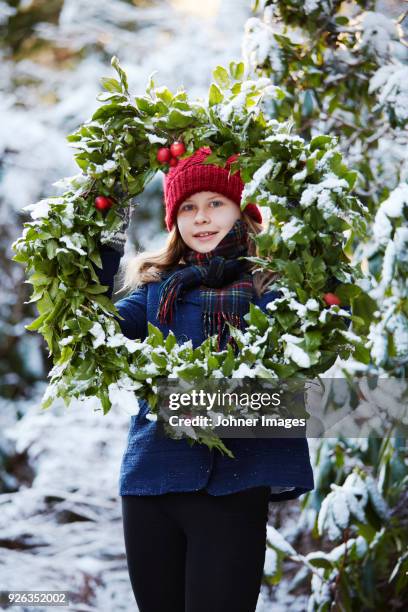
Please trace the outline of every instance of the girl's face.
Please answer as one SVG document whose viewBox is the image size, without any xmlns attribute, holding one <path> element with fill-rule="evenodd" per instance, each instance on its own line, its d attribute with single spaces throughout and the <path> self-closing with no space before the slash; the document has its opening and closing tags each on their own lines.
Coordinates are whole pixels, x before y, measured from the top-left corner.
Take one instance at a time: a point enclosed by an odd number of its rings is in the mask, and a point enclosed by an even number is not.
<svg viewBox="0 0 408 612">
<path fill-rule="evenodd" d="M 181 236 L 187 246 L 196 251 L 203 253 L 208 252 L 215 248 L 232 227 L 237 219 L 243 217 L 240 208 L 236 203 L 225 196 L 215 192 L 202 191 L 196 193 L 189 197 L 179 206 L 176 220 Z M 210 232 L 210 236 L 199 237 L 199 234 Z"/>
</svg>

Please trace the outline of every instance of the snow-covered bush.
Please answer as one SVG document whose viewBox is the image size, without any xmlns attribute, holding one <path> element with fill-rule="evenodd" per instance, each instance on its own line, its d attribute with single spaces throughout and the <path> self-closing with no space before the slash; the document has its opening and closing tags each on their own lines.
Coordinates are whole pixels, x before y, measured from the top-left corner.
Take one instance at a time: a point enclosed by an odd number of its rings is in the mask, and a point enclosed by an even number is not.
<svg viewBox="0 0 408 612">
<path fill-rule="evenodd" d="M 270 116 L 279 120 L 293 119 L 298 133 L 311 138 L 318 133 L 335 135 L 345 159 L 357 172 L 356 193 L 372 213 L 374 220 L 363 239 L 351 232 L 346 250 L 352 261 L 361 263 L 367 277 L 356 279 L 356 285 L 364 290 L 353 309 L 353 329 L 368 338 L 364 348 L 331 372 L 400 378 L 403 386 L 408 373 L 408 227 L 407 182 L 408 178 L 407 87 L 408 51 L 404 29 L 405 13 L 398 20 L 376 10 L 376 2 L 329 2 L 314 0 L 310 2 L 264 0 L 253 3 L 257 14 L 247 21 L 243 47 L 249 74 L 266 77 L 285 92 L 285 98 L 274 100 L 269 107 Z M 329 553 L 316 551 L 306 556 L 313 565 L 309 611 L 325 610 L 337 605 L 346 610 L 385 608 L 392 599 L 396 608 L 406 599 L 408 587 L 406 548 L 408 544 L 402 508 L 405 502 L 408 478 L 406 434 L 403 428 L 379 432 L 383 437 L 325 439 L 319 444 L 316 457 L 316 489 L 306 495 L 301 504 L 305 512 L 315 512 L 314 537 L 342 542 Z M 407 404 L 407 390 L 401 389 L 400 402 Z M 326 387 L 334 388 L 335 380 L 326 380 Z M 335 393 L 328 393 L 329 400 L 334 402 Z"/>
</svg>

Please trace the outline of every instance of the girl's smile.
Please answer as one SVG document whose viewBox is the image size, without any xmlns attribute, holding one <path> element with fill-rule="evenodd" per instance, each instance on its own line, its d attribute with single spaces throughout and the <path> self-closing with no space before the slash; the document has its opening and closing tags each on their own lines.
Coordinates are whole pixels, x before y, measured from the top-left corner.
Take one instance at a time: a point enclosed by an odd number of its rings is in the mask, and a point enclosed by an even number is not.
<svg viewBox="0 0 408 612">
<path fill-rule="evenodd" d="M 209 233 L 203 233 L 194 235 L 194 237 L 201 241 L 207 241 L 212 239 L 216 236 L 218 232 L 211 232 Z"/>
</svg>

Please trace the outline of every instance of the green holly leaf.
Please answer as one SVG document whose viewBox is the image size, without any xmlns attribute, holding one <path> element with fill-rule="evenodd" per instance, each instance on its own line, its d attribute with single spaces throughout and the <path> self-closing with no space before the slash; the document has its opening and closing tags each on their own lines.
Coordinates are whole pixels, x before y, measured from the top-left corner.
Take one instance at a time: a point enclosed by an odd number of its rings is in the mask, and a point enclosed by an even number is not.
<svg viewBox="0 0 408 612">
<path fill-rule="evenodd" d="M 127 76 L 125 72 L 121 67 L 119 63 L 119 59 L 115 56 L 111 59 L 111 63 L 112 67 L 116 70 L 119 76 L 121 85 L 123 90 L 127 93 L 128 93 L 128 85 Z"/>
<path fill-rule="evenodd" d="M 221 89 L 228 89 L 230 86 L 230 78 L 227 71 L 224 67 L 220 66 L 217 66 L 215 70 L 214 70 L 212 74 L 214 79 Z"/>
<path fill-rule="evenodd" d="M 268 329 L 269 325 L 268 319 L 264 312 L 257 306 L 250 302 L 249 307 L 249 315 L 250 325 L 254 325 L 258 328 L 261 335 Z"/>
<path fill-rule="evenodd" d="M 229 377 L 234 369 L 235 369 L 235 359 L 233 351 L 231 346 L 229 345 L 228 344 L 226 351 L 227 352 L 226 356 L 222 365 L 222 371 L 224 375 L 224 376 Z"/>
<path fill-rule="evenodd" d="M 209 106 L 213 106 L 222 102 L 224 97 L 219 88 L 213 82 L 210 87 L 209 94 Z"/>
<path fill-rule="evenodd" d="M 236 80 L 240 81 L 242 80 L 244 76 L 245 68 L 244 62 L 236 62 L 232 61 L 229 65 L 229 69 L 231 77 Z"/>
<path fill-rule="evenodd" d="M 159 328 L 155 326 L 150 322 L 148 321 L 147 326 L 148 324 L 148 332 L 149 344 L 155 348 L 160 347 L 158 346 L 163 346 L 163 334 Z"/>
<path fill-rule="evenodd" d="M 155 92 L 156 96 L 166 104 L 169 105 L 171 104 L 174 98 L 173 94 L 172 93 L 167 87 L 163 86 L 161 87 L 156 89 Z"/>
<path fill-rule="evenodd" d="M 169 115 L 167 122 L 169 129 L 181 129 L 186 127 L 191 124 L 193 119 L 190 111 L 184 112 L 177 110 L 172 110 Z"/>
<path fill-rule="evenodd" d="M 317 149 L 326 149 L 328 144 L 332 144 L 335 139 L 331 136 L 325 135 L 318 135 L 312 139 L 309 146 L 310 150 L 310 151 L 314 151 Z"/>
<path fill-rule="evenodd" d="M 102 84 L 103 87 L 110 92 L 117 92 L 121 93 L 122 92 L 122 88 L 120 83 L 115 79 L 114 78 L 110 78 L 102 77 L 100 80 Z"/>
</svg>

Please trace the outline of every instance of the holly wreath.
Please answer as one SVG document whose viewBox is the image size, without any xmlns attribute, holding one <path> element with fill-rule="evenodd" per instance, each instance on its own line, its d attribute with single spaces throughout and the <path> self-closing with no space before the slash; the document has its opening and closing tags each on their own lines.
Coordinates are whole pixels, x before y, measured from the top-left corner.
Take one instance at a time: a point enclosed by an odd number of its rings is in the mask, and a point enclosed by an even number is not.
<svg viewBox="0 0 408 612">
<path fill-rule="evenodd" d="M 54 362 L 41 406 L 47 409 L 60 396 L 68 407 L 72 398 L 98 397 L 105 415 L 115 400 L 137 405 L 138 398 L 148 400 L 151 420 L 158 419 L 157 381 L 172 378 L 184 381 L 214 378 L 288 378 L 296 376 L 312 378 L 328 369 L 338 357 L 368 360 L 363 336 L 348 329 L 345 321 L 351 318 L 357 330 L 363 321 L 351 308 L 360 291 L 355 282 L 363 273 L 351 265 L 348 255 L 354 238 L 366 233 L 367 209 L 352 192 L 357 175 L 344 164 L 335 137 L 317 134 L 309 143 L 291 131 L 291 122 L 281 123 L 272 118 L 274 101 L 286 95 L 267 78 L 247 79 L 243 62 L 231 62 L 228 67 L 216 67 L 207 99 L 190 100 L 183 89 L 173 93 L 165 86 L 156 87 L 151 74 L 143 96 L 130 96 L 126 74 L 115 56 L 111 61 L 118 77 L 101 79 L 105 91 L 97 96 L 101 104 L 91 118 L 66 138 L 76 148 L 75 159 L 81 172 L 58 183 L 64 190 L 61 196 L 48 197 L 29 207 L 32 220 L 24 223 L 23 235 L 13 243 L 14 260 L 26 266 L 27 281 L 34 286 L 30 301 L 36 303 L 39 316 L 25 329 L 42 333 Z M 272 288 L 280 290 L 280 297 L 269 304 L 266 313 L 251 303 L 245 332 L 230 327 L 240 352 L 235 355 L 230 345 L 223 351 L 215 351 L 215 335 L 193 349 L 191 340 L 179 346 L 172 331 L 166 337 L 149 321 L 147 337 L 142 341 L 125 338 L 114 315 L 120 316 L 112 301 L 105 295 L 107 287 L 100 284 L 94 266 L 103 267 L 97 246 L 115 232 L 121 223 L 120 212 L 159 171 L 164 171 L 202 146 L 210 146 L 212 153 L 205 162 L 225 166 L 226 160 L 236 153 L 230 172 L 239 170 L 245 185 L 240 209 L 252 200 L 265 209 L 265 230 L 254 236 L 258 255 L 246 258 L 256 264 L 258 269 L 280 273 Z M 181 433 L 191 444 L 202 443 L 234 456 L 211 428 L 185 427 Z M 166 434 L 179 438 L 180 431 L 165 423 Z"/>
</svg>

